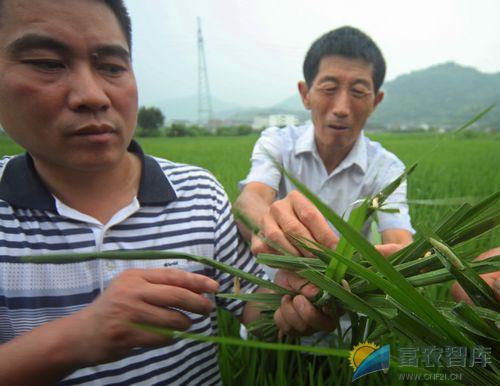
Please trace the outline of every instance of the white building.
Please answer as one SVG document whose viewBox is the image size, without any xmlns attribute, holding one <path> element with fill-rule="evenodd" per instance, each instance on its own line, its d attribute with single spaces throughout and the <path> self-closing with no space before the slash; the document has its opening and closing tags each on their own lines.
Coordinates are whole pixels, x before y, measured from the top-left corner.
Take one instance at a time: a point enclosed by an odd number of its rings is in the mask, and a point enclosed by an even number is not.
<svg viewBox="0 0 500 386">
<path fill-rule="evenodd" d="M 255 130 L 259 130 L 267 127 L 274 126 L 281 127 L 289 125 L 299 125 L 299 119 L 296 115 L 288 114 L 272 114 L 274 115 L 262 116 L 256 116 L 253 121 L 252 128 Z"/>
</svg>

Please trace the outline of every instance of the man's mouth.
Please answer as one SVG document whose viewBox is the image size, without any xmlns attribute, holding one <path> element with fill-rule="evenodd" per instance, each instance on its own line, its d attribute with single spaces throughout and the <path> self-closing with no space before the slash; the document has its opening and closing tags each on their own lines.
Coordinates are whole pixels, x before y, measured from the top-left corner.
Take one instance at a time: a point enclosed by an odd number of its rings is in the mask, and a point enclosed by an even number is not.
<svg viewBox="0 0 500 386">
<path fill-rule="evenodd" d="M 97 145 L 109 145 L 111 141 L 113 141 L 118 133 L 118 130 L 113 126 L 109 124 L 105 123 L 97 123 L 95 124 L 90 124 L 78 127 L 73 133 L 73 138 L 77 138 L 83 140 L 87 143 Z"/>
<path fill-rule="evenodd" d="M 112 134 L 116 132 L 116 129 L 112 126 L 108 124 L 91 124 L 89 125 L 83 126 L 77 129 L 74 133 L 74 135 L 79 136 L 96 136 L 103 135 Z"/>
<path fill-rule="evenodd" d="M 330 124 L 326 126 L 330 128 L 330 129 L 342 131 L 344 130 L 348 130 L 349 128 L 349 126 L 333 124 Z"/>
</svg>

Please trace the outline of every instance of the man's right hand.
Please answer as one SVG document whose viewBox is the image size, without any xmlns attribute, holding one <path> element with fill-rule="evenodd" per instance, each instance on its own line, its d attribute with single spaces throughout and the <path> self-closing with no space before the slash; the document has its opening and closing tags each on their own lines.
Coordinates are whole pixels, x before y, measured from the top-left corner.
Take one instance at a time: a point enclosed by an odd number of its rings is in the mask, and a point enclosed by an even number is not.
<svg viewBox="0 0 500 386">
<path fill-rule="evenodd" d="M 112 281 L 108 288 L 91 304 L 69 318 L 74 318 L 81 338 L 80 355 L 88 363 L 102 363 L 114 360 L 124 356 L 134 347 L 153 347 L 169 344 L 171 339 L 143 331 L 131 325 L 131 323 L 141 323 L 178 330 L 187 330 L 192 322 L 181 310 L 203 315 L 208 315 L 215 306 L 203 293 L 216 293 L 219 283 L 205 276 L 176 269 L 160 268 L 161 269 L 133 269 L 125 271 Z"/>
<path fill-rule="evenodd" d="M 259 225 L 263 236 L 275 243 L 288 252 L 295 255 L 309 255 L 309 253 L 293 245 L 290 238 L 287 234 L 297 235 L 317 242 L 330 248 L 334 249 L 338 243 L 338 238 L 329 225 L 319 210 L 303 195 L 297 191 L 291 191 L 284 199 L 275 201 L 271 204 L 268 212 L 264 214 Z M 277 251 L 256 235 L 252 235 L 251 247 L 253 254 L 266 253 L 277 253 Z"/>
<path fill-rule="evenodd" d="M 130 350 L 136 347 L 157 347 L 171 343 L 171 339 L 138 329 L 131 324 L 138 323 L 179 330 L 187 330 L 192 323 L 182 310 L 204 315 L 208 315 L 215 305 L 203 293 L 215 293 L 218 289 L 218 283 L 208 277 L 175 269 L 161 268 L 157 269 L 138 269 L 126 270 L 113 280 L 105 291 L 89 305 L 77 312 L 66 317 L 56 319 L 0 345 L 0 385 L 53 385 L 77 369 L 116 360 L 128 354 Z"/>
</svg>

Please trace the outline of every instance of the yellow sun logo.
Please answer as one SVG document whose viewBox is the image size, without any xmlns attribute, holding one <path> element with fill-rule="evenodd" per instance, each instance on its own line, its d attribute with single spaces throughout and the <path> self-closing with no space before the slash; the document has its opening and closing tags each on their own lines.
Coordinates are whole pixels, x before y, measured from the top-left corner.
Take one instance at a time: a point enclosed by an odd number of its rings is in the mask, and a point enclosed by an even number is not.
<svg viewBox="0 0 500 386">
<path fill-rule="evenodd" d="M 367 357 L 373 352 L 380 348 L 379 346 L 373 343 L 367 342 L 363 342 L 365 343 L 360 343 L 353 348 L 350 352 L 349 359 L 351 367 L 356 371 L 359 366 L 365 359 Z"/>
</svg>

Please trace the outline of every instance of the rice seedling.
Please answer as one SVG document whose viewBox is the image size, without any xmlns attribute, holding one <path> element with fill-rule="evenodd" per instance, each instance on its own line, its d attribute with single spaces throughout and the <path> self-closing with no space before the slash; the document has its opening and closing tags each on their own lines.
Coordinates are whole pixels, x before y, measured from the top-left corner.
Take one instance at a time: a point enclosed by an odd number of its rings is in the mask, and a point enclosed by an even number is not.
<svg viewBox="0 0 500 386">
<path fill-rule="evenodd" d="M 353 253 L 328 250 L 298 237 L 296 242 L 308 247 L 316 258 L 301 258 L 283 255 L 260 255 L 258 261 L 272 266 L 293 269 L 315 284 L 341 304 L 351 318 L 351 326 L 340 346 L 329 351 L 328 361 L 303 354 L 309 349 L 300 346 L 291 352 L 285 344 L 266 346 L 267 342 L 220 340 L 220 360 L 223 379 L 226 385 L 317 385 L 350 384 L 353 373 L 345 356 L 354 345 L 367 340 L 389 345 L 401 355 L 392 354 L 389 374 L 375 373 L 355 381 L 360 385 L 399 384 L 434 384 L 433 379 L 448 383 L 466 383 L 499 384 L 498 343 L 499 313 L 489 291 L 477 274 L 500 270 L 500 256 L 495 256 L 480 262 L 472 262 L 470 257 L 477 256 L 484 248 L 499 245 L 500 197 L 500 177 L 495 168 L 500 160 L 495 140 L 474 139 L 468 140 L 457 138 L 431 157 L 421 160 L 409 183 L 411 213 L 418 232 L 415 242 L 386 261 L 360 236 L 352 222 L 345 223 L 342 219 L 329 220 L 343 229 L 342 234 Z M 237 139 L 240 145 L 216 138 L 201 142 L 182 138 L 182 146 L 175 140 L 155 141 L 157 155 L 197 164 L 213 170 L 234 199 L 237 193 L 236 181 L 243 178 L 248 167 L 248 158 L 254 137 Z M 447 367 L 444 352 L 432 367 L 406 365 L 400 351 L 406 347 L 466 348 L 470 354 L 483 348 L 490 349 L 486 366 Z M 431 148 L 434 138 L 393 135 L 384 139 L 384 145 L 408 162 Z M 445 284 L 458 279 L 472 298 L 475 305 L 445 301 Z M 222 312 L 219 321 L 221 337 L 238 337 L 239 323 Z M 253 299 L 246 294 L 219 294 L 230 297 L 239 296 L 244 299 L 258 301 L 271 314 L 276 305 L 276 295 Z M 231 152 L 231 163 L 215 154 L 221 149 Z M 174 151 L 183 148 L 182 156 L 197 154 L 197 159 L 180 159 Z M 433 372 L 460 376 L 453 378 L 431 378 Z M 77 258 L 122 258 L 124 253 L 119 256 L 90 255 Z M 409 373 L 427 375 L 427 378 L 400 378 Z M 373 210 L 384 205 L 372 199 Z M 189 142 L 193 148 L 188 153 L 183 149 Z M 331 262 L 338 268 L 327 270 Z M 449 203 L 461 206 L 451 210 Z M 40 263 L 46 257 L 35 257 Z M 195 336 L 184 336 L 190 339 L 199 338 Z M 171 331 L 162 331 L 168 334 L 177 334 Z M 141 258 L 147 256 L 141 250 Z"/>
<path fill-rule="evenodd" d="M 435 228 L 422 233 L 412 244 L 387 260 L 350 223 L 345 221 L 323 204 L 304 186 L 292 176 L 288 176 L 293 182 L 322 212 L 327 219 L 332 222 L 352 248 L 342 250 L 344 254 L 329 249 L 313 241 L 294 236 L 296 244 L 314 255 L 316 259 L 282 255 L 262 255 L 257 260 L 272 266 L 297 270 L 298 274 L 322 290 L 323 294 L 317 305 L 323 306 L 334 301 L 350 312 L 352 334 L 351 343 L 360 338 L 360 330 L 367 340 L 384 340 L 396 334 L 399 342 L 413 342 L 423 346 L 465 347 L 474 350 L 478 347 L 488 347 L 492 356 L 484 366 L 452 368 L 455 373 L 460 373 L 462 382 L 473 383 L 479 380 L 488 384 L 499 384 L 500 374 L 498 357 L 500 333 L 496 324 L 500 323 L 499 307 L 491 291 L 478 274 L 500 270 L 500 255 L 474 264 L 469 264 L 460 258 L 451 248 L 479 236 L 500 223 L 500 191 L 475 205 L 464 205 L 441 221 Z M 147 251 L 118 251 L 97 254 L 51 255 L 22 257 L 22 261 L 34 263 L 63 263 L 97 258 L 104 259 L 137 259 L 184 258 L 211 266 L 274 291 L 272 294 L 220 294 L 219 296 L 237 298 L 262 304 L 269 316 L 279 305 L 279 298 L 284 294 L 296 295 L 285 289 L 227 265 L 203 257 L 171 252 Z M 346 350 L 236 339 L 228 337 L 207 337 L 144 326 L 137 326 L 162 334 L 188 339 L 195 339 L 250 348 L 306 352 L 346 357 Z M 418 291 L 415 281 L 420 285 L 448 281 L 452 278 L 458 280 L 474 302 L 473 307 L 465 304 L 435 304 Z M 364 219 L 384 206 L 368 206 L 376 197 L 367 200 L 359 207 Z M 272 318 L 265 318 L 253 327 L 274 334 Z M 379 204 L 404 178 L 404 174 L 394 184 L 377 195 Z M 444 359 L 438 358 L 435 369 L 446 372 L 449 368 L 444 365 Z M 356 218 L 355 225 L 364 224 Z M 426 252 L 431 252 L 425 258 L 421 261 Z"/>
</svg>

